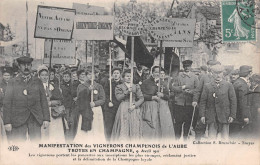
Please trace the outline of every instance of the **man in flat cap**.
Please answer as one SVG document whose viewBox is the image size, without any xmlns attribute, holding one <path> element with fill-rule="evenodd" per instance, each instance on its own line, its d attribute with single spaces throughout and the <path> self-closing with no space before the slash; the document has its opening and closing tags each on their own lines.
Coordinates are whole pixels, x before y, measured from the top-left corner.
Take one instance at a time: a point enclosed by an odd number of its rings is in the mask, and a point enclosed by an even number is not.
<svg viewBox="0 0 260 165">
<path fill-rule="evenodd" d="M 250 77 L 252 72 L 252 67 L 250 66 L 244 65 L 240 67 L 239 72 L 239 78 L 235 81 L 233 85 L 236 93 L 237 99 L 237 110 L 236 119 L 233 124 L 230 125 L 230 137 L 235 138 L 243 138 L 240 136 L 244 136 L 246 134 L 241 133 L 243 127 L 243 132 L 246 132 L 247 128 L 248 130 L 248 125 L 250 121 L 251 115 L 250 111 L 249 96 L 249 94 L 248 96 L 250 84 L 249 77 Z"/>
<path fill-rule="evenodd" d="M 176 107 L 175 114 L 175 123 L 176 121 L 175 128 L 175 133 L 176 139 L 180 138 L 182 134 L 182 125 L 184 125 L 183 133 L 183 137 L 185 141 L 186 140 L 189 132 L 193 113 L 192 101 L 195 88 L 198 86 L 199 81 L 196 75 L 191 72 L 191 68 L 192 62 L 191 60 L 184 60 L 183 63 L 184 72 L 179 73 L 176 83 L 174 83 L 172 87 L 175 94 L 175 109 Z"/>
<path fill-rule="evenodd" d="M 239 71 L 240 70 L 236 69 L 232 71 L 231 70 L 230 78 L 230 82 L 233 84 L 239 77 Z"/>
<path fill-rule="evenodd" d="M 211 71 L 211 68 L 216 65 L 220 65 L 222 64 L 218 61 L 214 60 L 209 60 L 207 63 L 208 72 L 200 78 L 198 87 L 195 90 L 193 98 L 192 106 L 194 106 L 196 107 L 200 101 L 201 94 L 203 90 L 203 89 L 206 84 L 214 81 L 213 75 Z M 201 138 L 205 133 L 206 129 L 206 125 L 201 122 L 201 120 L 198 120 L 198 112 L 196 108 L 196 110 L 194 120 L 195 123 L 197 120 L 197 123 L 195 127 L 195 138 L 198 140 L 202 139 Z"/>
<path fill-rule="evenodd" d="M 36 77 L 31 76 L 31 72 L 32 64 L 33 59 L 29 57 L 24 56 L 17 59 L 18 64 L 19 68 L 19 74 L 13 79 L 9 82 L 6 90 L 6 94 L 4 100 L 3 112 L 4 116 L 4 122 L 6 131 L 11 131 L 13 141 L 25 141 L 28 133 L 29 141 L 35 141 L 40 140 L 41 136 L 41 128 L 42 124 L 45 128 L 49 125 L 50 117 L 49 109 L 45 92 L 43 85 L 40 79 Z"/>
<path fill-rule="evenodd" d="M 228 139 L 229 135 L 229 124 L 233 122 L 236 117 L 236 107 L 237 103 L 236 96 L 234 89 L 231 83 L 228 82 L 223 79 L 224 78 L 223 74 L 224 68 L 220 65 L 216 65 L 211 68 L 212 74 L 214 81 L 206 84 L 203 88 L 200 101 L 200 107 L 199 114 L 202 123 L 208 125 L 208 130 L 209 138 L 213 139 L 217 138 L 217 134 L 220 133 L 223 139 Z"/>
</svg>

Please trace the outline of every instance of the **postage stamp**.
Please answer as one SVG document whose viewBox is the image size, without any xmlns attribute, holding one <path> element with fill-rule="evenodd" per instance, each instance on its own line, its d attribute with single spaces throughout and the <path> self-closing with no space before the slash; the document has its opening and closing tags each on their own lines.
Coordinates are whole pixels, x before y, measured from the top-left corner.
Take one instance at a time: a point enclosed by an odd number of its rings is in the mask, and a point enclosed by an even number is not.
<svg viewBox="0 0 260 165">
<path fill-rule="evenodd" d="M 243 1 L 237 0 L 233 0 L 225 1 L 225 0 L 221 2 L 222 18 L 222 36 L 223 42 L 239 42 L 256 41 L 256 31 L 255 12 L 255 8 L 254 1 L 247 0 Z"/>
</svg>

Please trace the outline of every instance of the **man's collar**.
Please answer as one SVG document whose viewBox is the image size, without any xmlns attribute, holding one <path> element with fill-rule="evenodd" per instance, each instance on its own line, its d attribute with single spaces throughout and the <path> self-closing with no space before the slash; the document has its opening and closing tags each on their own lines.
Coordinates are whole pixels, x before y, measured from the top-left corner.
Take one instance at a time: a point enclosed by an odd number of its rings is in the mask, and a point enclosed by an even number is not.
<svg viewBox="0 0 260 165">
<path fill-rule="evenodd" d="M 141 71 L 137 70 L 137 73 L 141 76 L 143 72 L 141 69 Z"/>
<path fill-rule="evenodd" d="M 250 81 L 248 79 L 244 77 L 239 77 L 242 79 L 247 83 Z"/>
</svg>

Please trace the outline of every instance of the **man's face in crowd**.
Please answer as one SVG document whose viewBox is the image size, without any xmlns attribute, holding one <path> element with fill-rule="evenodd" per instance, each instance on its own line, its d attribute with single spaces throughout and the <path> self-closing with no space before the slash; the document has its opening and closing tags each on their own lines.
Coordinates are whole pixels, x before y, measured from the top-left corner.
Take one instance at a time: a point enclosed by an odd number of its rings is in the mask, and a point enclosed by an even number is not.
<svg viewBox="0 0 260 165">
<path fill-rule="evenodd" d="M 23 75 L 29 75 L 31 72 L 32 64 L 30 63 L 20 63 L 19 66 L 20 70 Z"/>
<path fill-rule="evenodd" d="M 221 81 L 223 78 L 223 72 L 211 72 L 214 74 L 212 75 L 216 82 L 217 81 Z"/>
<path fill-rule="evenodd" d="M 3 74 L 3 78 L 7 83 L 9 81 L 11 77 L 10 73 L 5 73 Z"/>
<path fill-rule="evenodd" d="M 138 65 L 137 68 L 138 71 L 142 71 L 142 65 Z"/>
<path fill-rule="evenodd" d="M 118 70 L 114 70 L 113 74 L 112 75 L 113 79 L 115 80 L 119 80 L 120 78 L 120 71 Z"/>
<path fill-rule="evenodd" d="M 69 74 L 64 74 L 63 77 L 64 82 L 69 82 L 71 78 Z"/>
<path fill-rule="evenodd" d="M 231 75 L 231 78 L 234 82 L 237 78 L 238 80 L 239 75 Z"/>
<path fill-rule="evenodd" d="M 189 72 L 191 70 L 191 66 L 190 65 L 188 66 L 184 66 L 184 70 L 185 72 Z"/>
</svg>

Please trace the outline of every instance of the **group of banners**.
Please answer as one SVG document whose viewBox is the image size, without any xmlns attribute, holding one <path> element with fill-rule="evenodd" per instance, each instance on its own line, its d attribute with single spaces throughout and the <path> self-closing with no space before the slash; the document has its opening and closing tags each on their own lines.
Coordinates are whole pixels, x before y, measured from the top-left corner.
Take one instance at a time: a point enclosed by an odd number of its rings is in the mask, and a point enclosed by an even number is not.
<svg viewBox="0 0 260 165">
<path fill-rule="evenodd" d="M 44 6 L 38 6 L 37 14 L 34 37 L 37 38 L 46 38 L 44 58 L 48 59 L 51 46 L 49 39 L 54 39 L 52 54 L 53 52 L 54 63 L 58 63 L 61 61 L 66 64 L 75 64 L 75 57 L 71 57 L 75 55 L 75 43 L 73 40 L 113 40 L 114 24 L 114 16 L 108 15 L 99 15 L 103 13 L 102 8 L 97 8 L 85 5 L 73 4 L 73 9 Z M 147 19 L 138 12 L 134 11 L 120 16 L 116 25 L 123 34 L 129 36 L 139 36 L 146 32 L 150 32 L 151 36 L 158 40 L 163 41 L 163 47 L 192 47 L 193 43 L 195 26 L 196 19 L 159 18 L 157 18 L 149 24 Z M 72 40 L 69 42 L 61 41 L 63 40 Z M 97 13 L 93 12 L 97 9 Z M 43 60 L 47 62 L 49 60 Z M 90 13 L 87 12 L 89 9 Z"/>
</svg>

